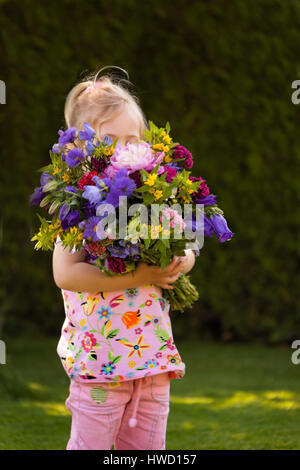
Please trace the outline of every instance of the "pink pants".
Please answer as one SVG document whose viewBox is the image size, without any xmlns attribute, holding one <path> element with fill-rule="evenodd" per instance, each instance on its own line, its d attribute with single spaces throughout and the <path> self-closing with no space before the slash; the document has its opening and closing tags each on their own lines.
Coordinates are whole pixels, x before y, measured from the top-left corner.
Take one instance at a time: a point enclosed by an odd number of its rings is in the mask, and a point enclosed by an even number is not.
<svg viewBox="0 0 300 470">
<path fill-rule="evenodd" d="M 113 444 L 115 450 L 152 450 L 165 449 L 167 422 L 169 413 L 170 379 L 167 372 L 117 383 L 80 383 L 71 378 L 70 393 L 65 403 L 72 416 L 71 435 L 66 450 L 111 450 Z"/>
</svg>

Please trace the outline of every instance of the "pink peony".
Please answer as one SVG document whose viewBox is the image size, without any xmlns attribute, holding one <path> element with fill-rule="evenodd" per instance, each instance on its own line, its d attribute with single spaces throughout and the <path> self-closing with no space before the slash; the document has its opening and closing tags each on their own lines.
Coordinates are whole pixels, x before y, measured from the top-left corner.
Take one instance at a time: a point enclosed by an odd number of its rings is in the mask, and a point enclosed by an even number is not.
<svg viewBox="0 0 300 470">
<path fill-rule="evenodd" d="M 112 167 L 118 170 L 125 167 L 127 169 L 129 174 L 134 172 L 143 168 L 147 171 L 151 171 L 158 162 L 156 162 L 156 157 L 151 148 L 149 144 L 145 142 L 141 142 L 136 144 L 127 144 L 126 146 L 122 146 L 116 145 L 114 153 L 109 161 Z M 161 159 L 164 157 L 160 155 Z"/>
</svg>

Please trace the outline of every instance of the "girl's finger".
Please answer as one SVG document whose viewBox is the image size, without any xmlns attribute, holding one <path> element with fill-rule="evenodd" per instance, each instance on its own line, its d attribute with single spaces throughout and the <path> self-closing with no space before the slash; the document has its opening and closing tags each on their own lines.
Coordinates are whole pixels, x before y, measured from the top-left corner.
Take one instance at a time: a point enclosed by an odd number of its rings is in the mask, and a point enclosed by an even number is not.
<svg viewBox="0 0 300 470">
<path fill-rule="evenodd" d="M 176 268 L 177 268 L 182 265 L 182 260 L 178 258 L 179 259 L 175 259 L 175 257 L 170 264 L 165 268 L 165 272 L 169 274 L 170 274 L 176 270 Z"/>
<path fill-rule="evenodd" d="M 165 289 L 174 289 L 174 287 L 170 285 L 166 284 L 159 284 L 159 286 Z"/>
</svg>

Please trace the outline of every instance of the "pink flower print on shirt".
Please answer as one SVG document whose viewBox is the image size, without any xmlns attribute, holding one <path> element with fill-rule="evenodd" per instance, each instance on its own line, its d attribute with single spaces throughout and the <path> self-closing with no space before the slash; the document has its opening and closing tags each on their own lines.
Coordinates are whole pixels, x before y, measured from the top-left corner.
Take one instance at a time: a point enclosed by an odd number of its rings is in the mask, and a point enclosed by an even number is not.
<svg viewBox="0 0 300 470">
<path fill-rule="evenodd" d="M 97 340 L 96 339 L 92 333 L 85 333 L 84 339 L 83 339 L 81 343 L 84 349 L 84 350 L 88 352 L 92 350 L 95 345 L 97 344 Z"/>
<path fill-rule="evenodd" d="M 167 341 L 167 347 L 172 350 L 176 349 L 174 345 L 173 338 L 169 338 Z"/>
</svg>

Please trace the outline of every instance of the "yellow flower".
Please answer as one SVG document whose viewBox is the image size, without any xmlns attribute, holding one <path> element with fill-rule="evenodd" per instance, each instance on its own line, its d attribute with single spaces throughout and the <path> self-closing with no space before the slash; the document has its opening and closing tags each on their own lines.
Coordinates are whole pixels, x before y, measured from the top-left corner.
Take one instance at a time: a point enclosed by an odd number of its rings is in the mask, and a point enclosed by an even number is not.
<svg viewBox="0 0 300 470">
<path fill-rule="evenodd" d="M 169 135 L 165 135 L 164 137 L 164 141 L 169 144 L 169 142 L 170 144 L 172 140 Z"/>
<path fill-rule="evenodd" d="M 170 150 L 169 146 L 165 145 L 163 147 L 164 152 L 168 152 Z"/>
<path fill-rule="evenodd" d="M 159 230 L 158 232 L 158 228 L 157 226 L 153 226 L 152 228 L 151 226 L 151 238 L 155 238 L 158 236 Z"/>
<path fill-rule="evenodd" d="M 81 319 L 79 323 L 82 328 L 85 324 L 85 319 Z"/>
<path fill-rule="evenodd" d="M 154 187 L 153 189 L 152 187 L 149 191 L 150 193 L 154 193 L 155 191 Z"/>
<path fill-rule="evenodd" d="M 193 182 L 189 179 L 186 181 L 186 185 L 187 184 L 191 185 L 192 183 Z"/>
<path fill-rule="evenodd" d="M 145 182 L 146 185 L 153 186 L 154 183 L 157 177 L 157 174 L 153 173 L 155 174 L 150 174 Z"/>
<path fill-rule="evenodd" d="M 65 182 L 69 182 L 70 180 L 70 176 L 66 174 L 64 174 L 63 173 L 62 178 Z"/>
<path fill-rule="evenodd" d="M 129 367 L 135 367 L 135 361 L 129 361 L 128 364 Z"/>
<path fill-rule="evenodd" d="M 153 150 L 157 150 L 162 151 L 164 150 L 164 146 L 163 143 L 160 143 L 153 145 Z"/>
<path fill-rule="evenodd" d="M 154 194 L 156 200 L 158 200 L 161 196 L 162 198 L 162 194 L 163 194 L 161 190 L 156 190 Z"/>
<path fill-rule="evenodd" d="M 169 163 L 170 162 L 173 160 L 171 159 L 170 155 L 166 155 L 165 158 L 165 162 Z"/>
<path fill-rule="evenodd" d="M 109 156 L 113 154 L 114 150 L 112 147 L 107 147 L 109 148 L 106 148 L 104 152 L 106 156 Z"/>
<path fill-rule="evenodd" d="M 61 227 L 61 223 L 59 219 L 57 217 L 56 223 L 55 221 L 54 227 L 55 229 Z"/>
<path fill-rule="evenodd" d="M 56 168 L 54 168 L 53 173 L 54 176 L 55 174 L 60 172 L 60 169 Z"/>
<path fill-rule="evenodd" d="M 194 190 L 193 189 L 189 189 L 188 192 L 190 194 L 194 192 Z"/>
</svg>

